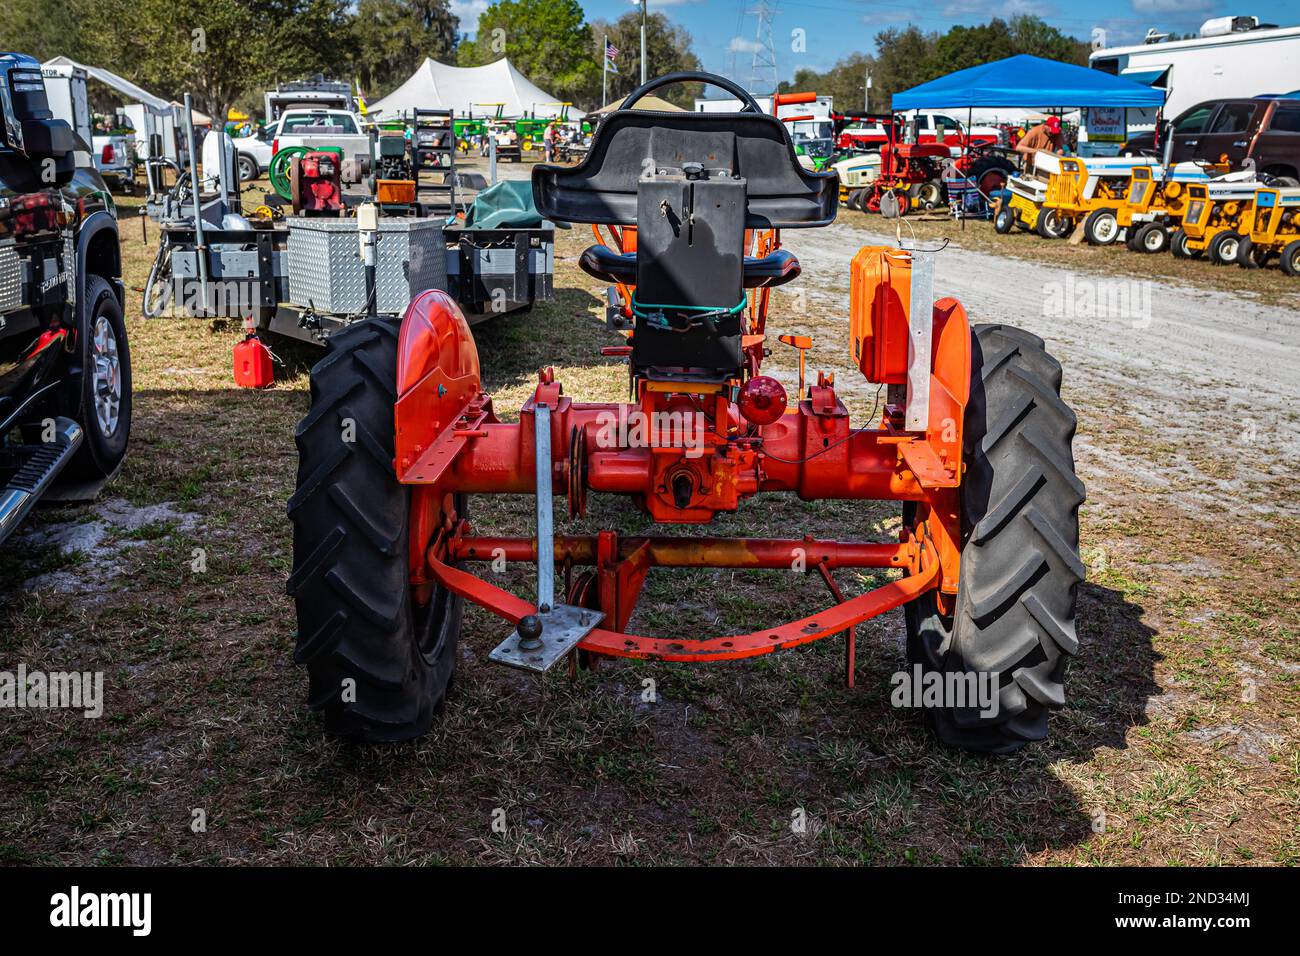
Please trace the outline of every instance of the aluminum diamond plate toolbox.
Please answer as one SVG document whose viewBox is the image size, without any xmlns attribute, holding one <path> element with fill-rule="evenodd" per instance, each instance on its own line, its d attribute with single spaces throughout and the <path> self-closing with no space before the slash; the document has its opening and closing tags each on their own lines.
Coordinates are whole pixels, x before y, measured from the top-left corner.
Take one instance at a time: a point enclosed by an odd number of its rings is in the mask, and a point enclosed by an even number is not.
<svg viewBox="0 0 1300 956">
<path fill-rule="evenodd" d="M 361 259 L 356 219 L 291 217 L 285 221 L 289 228 L 287 252 L 290 302 L 329 314 L 354 314 L 366 311 L 364 267 Z M 446 289 L 445 243 L 440 221 L 408 217 L 381 218 L 377 242 L 376 288 L 378 313 L 401 314 L 415 295 L 429 288 Z"/>
<path fill-rule="evenodd" d="M 6 243 L 0 243 L 0 313 L 14 310 L 22 306 L 22 265 L 14 243 L 10 241 Z"/>
</svg>

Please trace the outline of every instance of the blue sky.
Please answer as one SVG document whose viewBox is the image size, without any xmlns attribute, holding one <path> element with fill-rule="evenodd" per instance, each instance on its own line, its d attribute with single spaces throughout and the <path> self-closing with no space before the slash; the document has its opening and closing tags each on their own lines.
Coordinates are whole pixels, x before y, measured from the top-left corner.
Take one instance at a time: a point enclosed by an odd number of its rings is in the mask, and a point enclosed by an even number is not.
<svg viewBox="0 0 1300 956">
<path fill-rule="evenodd" d="M 1035 14 L 1067 33 L 1086 39 L 1092 38 L 1094 28 L 1104 30 L 1108 46 L 1137 41 L 1153 26 L 1165 31 L 1194 32 L 1205 19 L 1230 14 L 1259 16 L 1261 21 L 1300 26 L 1300 0 L 1090 0 L 1085 4 L 1064 0 L 800 0 L 766 0 L 779 8 L 772 27 L 780 78 L 787 79 L 800 67 L 822 70 L 849 53 L 873 51 L 873 36 L 882 29 L 914 23 L 925 31 L 945 31 L 951 24 L 980 24 L 995 16 L 1008 17 L 1017 13 Z M 730 74 L 735 62 L 737 78 L 744 82 L 749 77 L 757 18 L 743 12 L 756 6 L 759 0 L 650 0 L 650 9 L 661 11 L 691 31 L 694 49 L 708 71 Z M 613 20 L 634 7 L 625 0 L 581 0 L 588 18 Z M 488 6 L 488 0 L 452 0 L 452 9 L 462 18 L 462 29 L 472 32 L 478 13 Z M 803 29 L 807 48 L 802 52 L 792 51 L 792 34 Z"/>
</svg>

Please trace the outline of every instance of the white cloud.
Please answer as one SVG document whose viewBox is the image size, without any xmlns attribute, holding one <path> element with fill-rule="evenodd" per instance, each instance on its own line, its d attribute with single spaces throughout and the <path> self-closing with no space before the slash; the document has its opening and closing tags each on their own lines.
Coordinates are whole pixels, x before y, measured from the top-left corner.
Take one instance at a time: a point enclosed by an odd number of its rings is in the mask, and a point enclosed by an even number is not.
<svg viewBox="0 0 1300 956">
<path fill-rule="evenodd" d="M 1040 0 L 951 0 L 943 9 L 944 16 L 953 18 L 979 16 L 984 18 L 995 17 L 1007 18 L 1018 15 L 1031 15 L 1041 17 L 1049 17 L 1057 12 L 1054 4 Z"/>
<path fill-rule="evenodd" d="M 728 51 L 732 53 L 745 53 L 752 54 L 762 49 L 762 45 L 757 41 L 753 39 L 738 36 L 732 38 L 728 46 Z"/>
<path fill-rule="evenodd" d="M 882 10 L 881 12 L 862 15 L 862 22 L 868 26 L 910 23 L 917 20 L 920 16 L 920 12 L 913 8 Z"/>
<path fill-rule="evenodd" d="M 1183 14 L 1204 12 L 1214 8 L 1214 0 L 1132 0 L 1133 11 L 1140 13 L 1160 13 Z"/>
<path fill-rule="evenodd" d="M 450 10 L 459 20 L 459 32 L 464 33 L 477 34 L 479 17 L 486 11 L 490 4 L 490 0 L 450 0 Z"/>
</svg>

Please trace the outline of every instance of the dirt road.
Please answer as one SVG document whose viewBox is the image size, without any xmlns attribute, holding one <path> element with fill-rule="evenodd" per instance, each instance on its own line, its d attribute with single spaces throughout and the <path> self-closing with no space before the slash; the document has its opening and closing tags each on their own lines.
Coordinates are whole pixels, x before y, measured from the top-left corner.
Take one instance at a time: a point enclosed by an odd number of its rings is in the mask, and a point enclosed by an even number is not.
<svg viewBox="0 0 1300 956">
<path fill-rule="evenodd" d="M 936 253 L 936 296 L 957 296 L 974 322 L 999 321 L 1019 325 L 1043 337 L 1065 368 L 1065 397 L 1082 413 L 1076 453 L 1084 479 L 1106 482 L 1121 474 L 1133 477 L 1140 491 L 1165 497 L 1172 506 L 1199 512 L 1210 506 L 1234 515 L 1296 509 L 1295 491 L 1276 487 L 1281 479 L 1294 476 L 1294 459 L 1300 448 L 1300 321 L 1293 309 L 1256 303 L 1244 296 L 1155 281 L 1126 279 L 976 251 L 951 244 Z M 870 244 L 895 245 L 894 236 L 861 228 L 851 221 L 879 223 L 849 213 L 851 219 L 822 230 L 787 231 L 783 242 L 800 258 L 806 272 L 821 278 L 810 299 L 845 317 L 849 309 L 846 251 Z M 1024 236 L 1027 255 L 1042 241 Z M 923 241 L 920 248 L 940 248 L 941 242 Z"/>
</svg>

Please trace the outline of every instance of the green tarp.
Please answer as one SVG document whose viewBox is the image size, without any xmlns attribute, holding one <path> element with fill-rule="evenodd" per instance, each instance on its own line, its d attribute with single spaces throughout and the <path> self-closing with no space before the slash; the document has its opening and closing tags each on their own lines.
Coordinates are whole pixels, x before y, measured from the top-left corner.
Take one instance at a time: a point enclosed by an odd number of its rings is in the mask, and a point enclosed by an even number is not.
<svg viewBox="0 0 1300 956">
<path fill-rule="evenodd" d="M 466 215 L 463 228 L 491 229 L 534 228 L 552 225 L 540 215 L 533 201 L 531 180 L 504 180 L 479 193 Z"/>
</svg>

